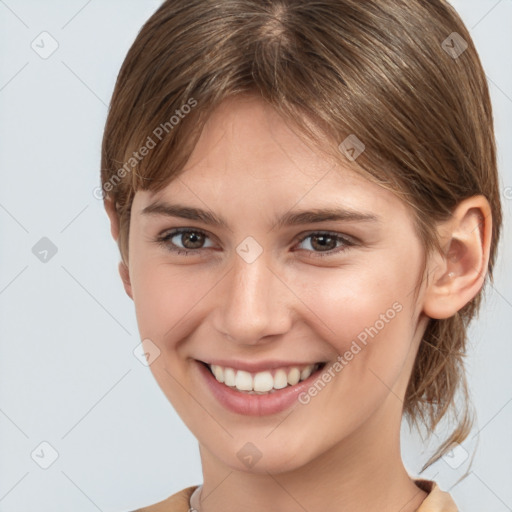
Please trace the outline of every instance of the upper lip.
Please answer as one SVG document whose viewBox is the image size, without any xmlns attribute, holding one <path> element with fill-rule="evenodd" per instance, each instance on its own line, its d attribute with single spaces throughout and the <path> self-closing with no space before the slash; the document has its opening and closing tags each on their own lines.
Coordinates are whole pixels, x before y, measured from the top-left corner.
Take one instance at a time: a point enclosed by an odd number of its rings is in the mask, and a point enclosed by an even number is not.
<svg viewBox="0 0 512 512">
<path fill-rule="evenodd" d="M 216 360 L 205 361 L 201 361 L 208 365 L 215 365 L 223 367 L 233 368 L 233 369 L 246 371 L 252 373 L 256 373 L 267 370 L 286 367 L 300 367 L 298 368 L 325 362 L 323 361 L 304 362 L 290 361 L 266 360 L 257 362 L 253 362 L 236 360 L 228 360 L 214 359 Z"/>
</svg>

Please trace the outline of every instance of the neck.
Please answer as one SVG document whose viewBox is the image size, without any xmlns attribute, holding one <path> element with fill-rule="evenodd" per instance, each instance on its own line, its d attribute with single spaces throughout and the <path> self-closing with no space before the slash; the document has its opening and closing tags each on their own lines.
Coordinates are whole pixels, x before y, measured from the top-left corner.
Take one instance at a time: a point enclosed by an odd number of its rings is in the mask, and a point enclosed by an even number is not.
<svg viewBox="0 0 512 512">
<path fill-rule="evenodd" d="M 200 446 L 203 471 L 203 483 L 200 512 L 216 512 L 276 510 L 283 512 L 303 512 L 307 510 L 318 510 L 352 512 L 415 512 L 427 495 L 415 485 L 406 471 L 401 460 L 399 435 L 400 429 L 400 413 L 391 418 L 383 412 L 387 407 L 383 407 L 366 424 L 341 442 L 302 466 L 286 472 L 252 471 L 241 471 L 227 466 L 204 447 Z M 391 394 L 388 400 L 397 400 Z"/>
</svg>

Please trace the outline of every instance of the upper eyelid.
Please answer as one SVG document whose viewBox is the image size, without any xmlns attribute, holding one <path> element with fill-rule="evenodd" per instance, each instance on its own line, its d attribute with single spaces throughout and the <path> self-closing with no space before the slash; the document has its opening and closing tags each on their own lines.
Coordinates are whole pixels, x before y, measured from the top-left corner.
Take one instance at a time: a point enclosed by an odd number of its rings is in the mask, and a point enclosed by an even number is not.
<svg viewBox="0 0 512 512">
<path fill-rule="evenodd" d="M 308 230 L 297 234 L 294 238 L 295 243 L 301 242 L 310 237 L 317 234 L 324 235 L 329 235 L 353 245 L 355 245 L 358 241 L 356 237 L 343 233 L 327 230 L 315 229 L 317 230 Z M 171 238 L 180 234 L 190 232 L 197 232 L 206 235 L 207 237 L 215 239 L 216 236 L 201 228 L 177 227 L 179 228 L 173 228 L 162 232 L 158 237 L 158 239 L 167 238 L 167 237 Z M 196 249 L 184 249 L 182 250 L 194 251 L 198 251 L 203 248 L 198 248 Z"/>
<path fill-rule="evenodd" d="M 204 234 L 209 238 L 215 239 L 216 236 L 201 228 L 195 228 L 179 227 L 177 228 L 173 228 L 166 230 L 162 231 L 157 237 L 159 239 L 170 237 L 173 237 L 180 234 L 185 233 L 191 232 Z M 188 249 L 191 250 L 193 249 Z"/>
</svg>

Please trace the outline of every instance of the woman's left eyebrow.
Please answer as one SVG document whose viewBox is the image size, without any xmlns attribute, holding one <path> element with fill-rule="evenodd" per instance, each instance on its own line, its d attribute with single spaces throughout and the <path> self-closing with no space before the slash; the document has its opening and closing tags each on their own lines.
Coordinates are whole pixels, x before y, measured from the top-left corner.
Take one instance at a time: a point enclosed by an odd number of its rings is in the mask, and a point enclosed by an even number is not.
<svg viewBox="0 0 512 512">
<path fill-rule="evenodd" d="M 332 208 L 320 208 L 301 211 L 292 211 L 287 213 L 276 221 L 276 226 L 279 227 L 322 222 L 329 221 L 381 222 L 381 218 L 375 214 L 370 212 L 362 212 L 344 208 L 334 207 Z"/>
<path fill-rule="evenodd" d="M 364 212 L 343 208 L 336 207 L 332 208 L 320 208 L 288 212 L 277 220 L 274 227 L 290 226 L 331 221 L 370 222 L 380 222 L 381 218 L 376 214 L 369 212 Z M 230 229 L 227 221 L 221 217 L 216 216 L 213 212 L 194 207 L 158 201 L 149 205 L 142 210 L 142 215 L 158 215 L 181 218 L 203 222 L 208 225 L 220 226 Z"/>
</svg>

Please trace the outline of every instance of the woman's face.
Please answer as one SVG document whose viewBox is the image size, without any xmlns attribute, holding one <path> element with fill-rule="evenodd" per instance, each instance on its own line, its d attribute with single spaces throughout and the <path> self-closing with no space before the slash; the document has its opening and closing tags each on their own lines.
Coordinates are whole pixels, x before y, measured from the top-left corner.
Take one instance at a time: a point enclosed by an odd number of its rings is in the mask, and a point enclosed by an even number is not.
<svg viewBox="0 0 512 512">
<path fill-rule="evenodd" d="M 357 450 L 358 441 L 378 447 L 383 439 L 397 439 L 405 390 L 426 319 L 421 308 L 423 290 L 414 295 L 423 255 L 409 211 L 393 194 L 311 150 L 268 105 L 255 98 L 226 100 L 209 120 L 183 174 L 158 193 L 138 191 L 133 201 L 129 241 L 129 279 L 140 331 L 156 381 L 206 452 L 228 467 L 257 472 L 290 470 L 299 468 L 329 450 Z M 319 362 L 325 364 L 311 375 L 295 384 L 300 371 Z M 204 363 L 215 364 L 225 369 L 216 371 L 219 383 Z M 318 214 L 319 210 L 339 210 L 338 217 Z M 247 392 L 255 383 L 259 393 Z"/>
</svg>

